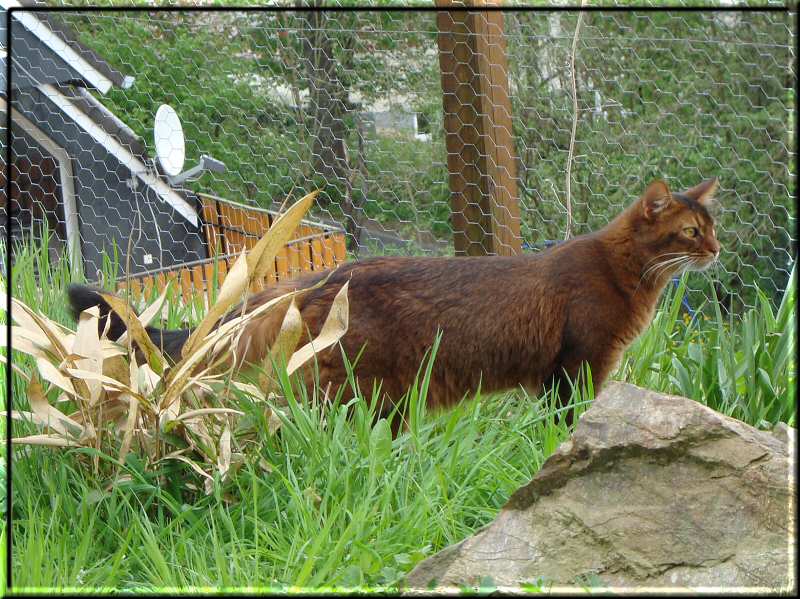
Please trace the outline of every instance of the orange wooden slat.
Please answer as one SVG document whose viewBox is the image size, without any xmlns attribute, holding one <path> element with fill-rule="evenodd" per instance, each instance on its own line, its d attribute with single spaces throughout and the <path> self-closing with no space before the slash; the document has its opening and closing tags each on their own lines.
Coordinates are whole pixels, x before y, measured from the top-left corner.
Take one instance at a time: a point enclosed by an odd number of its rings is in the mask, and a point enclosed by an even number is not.
<svg viewBox="0 0 800 599">
<path fill-rule="evenodd" d="M 156 283 L 153 276 L 147 276 L 141 278 L 142 286 L 142 297 L 146 300 L 144 301 L 149 301 L 151 297 L 153 289 Z"/>
<path fill-rule="evenodd" d="M 166 273 L 166 277 L 167 281 L 170 285 L 171 289 L 170 294 L 167 299 L 173 301 L 174 301 L 179 297 L 181 289 L 179 278 L 179 269 L 174 269 L 176 270 L 171 270 Z"/>
<path fill-rule="evenodd" d="M 266 274 L 264 278 L 264 282 L 265 286 L 275 283 L 277 281 L 277 277 L 275 260 L 271 260 L 268 264 L 267 270 Z"/>
<path fill-rule="evenodd" d="M 142 288 L 142 283 L 140 279 L 136 278 L 130 280 L 131 297 L 138 301 L 142 296 L 143 291 Z"/>
<path fill-rule="evenodd" d="M 309 239 L 298 243 L 300 250 L 301 257 L 300 261 L 301 271 L 312 271 L 313 265 L 311 254 L 311 243 Z"/>
<path fill-rule="evenodd" d="M 289 259 L 287 249 L 284 245 L 277 253 L 276 258 L 277 277 L 279 281 L 283 280 L 288 278 L 289 274 Z"/>
<path fill-rule="evenodd" d="M 324 261 L 322 247 L 322 243 L 318 237 L 311 240 L 312 257 L 313 269 L 316 271 L 324 269 Z"/>
<path fill-rule="evenodd" d="M 213 302 L 213 287 L 214 267 L 212 262 L 209 262 L 202 265 L 203 273 L 205 284 L 206 293 L 208 300 L 210 306 Z"/>
<path fill-rule="evenodd" d="M 190 302 L 192 295 L 192 284 L 191 273 L 190 269 L 186 268 L 182 268 L 180 271 L 180 280 L 182 295 L 185 302 Z"/>
<path fill-rule="evenodd" d="M 223 260 L 219 260 L 217 266 L 217 272 L 218 288 L 221 288 L 229 269 L 228 259 Z"/>
<path fill-rule="evenodd" d="M 258 213 L 259 232 L 258 235 L 259 239 L 264 236 L 269 229 L 270 225 L 269 215 L 266 213 Z"/>
<path fill-rule="evenodd" d="M 160 294 L 165 289 L 166 285 L 166 275 L 162 272 L 158 272 L 156 276 L 157 293 Z"/>
<path fill-rule="evenodd" d="M 206 223 L 205 228 L 206 239 L 209 250 L 209 256 L 217 255 L 218 251 L 222 251 L 221 242 L 218 227 L 217 228 L 218 218 L 217 203 L 213 200 L 203 198 L 203 216 Z"/>
<path fill-rule="evenodd" d="M 262 223 L 264 213 L 254 210 L 242 210 L 243 220 L 242 222 L 243 228 L 247 235 L 255 238 L 256 242 L 266 231 Z"/>
<path fill-rule="evenodd" d="M 327 233 L 322 239 L 323 249 L 323 259 L 325 268 L 331 268 L 335 265 L 335 261 L 333 247 L 333 241 Z"/>
<path fill-rule="evenodd" d="M 289 274 L 290 278 L 295 278 L 299 276 L 302 271 L 301 262 L 301 251 L 298 243 L 294 243 L 286 247 L 287 249 L 289 260 Z"/>
<path fill-rule="evenodd" d="M 193 267 L 191 272 L 193 289 L 195 296 L 204 297 L 206 290 L 206 286 L 204 281 L 203 272 L 203 265 L 198 265 Z"/>
<path fill-rule="evenodd" d="M 346 241 L 345 236 L 340 233 L 336 233 L 333 237 L 333 247 L 335 259 L 337 265 L 343 263 L 347 260 Z"/>
</svg>

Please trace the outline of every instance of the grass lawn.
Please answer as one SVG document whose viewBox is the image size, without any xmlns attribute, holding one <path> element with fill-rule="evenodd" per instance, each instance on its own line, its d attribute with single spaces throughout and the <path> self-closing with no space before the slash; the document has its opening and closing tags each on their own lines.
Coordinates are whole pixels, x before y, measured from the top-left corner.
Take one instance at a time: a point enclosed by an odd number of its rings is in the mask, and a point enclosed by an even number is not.
<svg viewBox="0 0 800 599">
<path fill-rule="evenodd" d="M 425 406 L 424 363 L 419 383 L 410 393 L 409 429 L 393 441 L 386 420 L 374 423 L 366 400 L 349 388 L 324 408 L 317 397 L 296 397 L 290 381 L 283 377 L 282 391 L 290 405 L 277 435 L 264 426 L 253 451 L 237 474 L 206 495 L 190 469 L 177 461 L 153 473 L 132 455 L 123 467 L 128 477 L 115 483 L 85 467 L 85 449 L 17 447 L 13 464 L 13 582 L 15 591 L 92 589 L 150 591 L 196 587 L 270 587 L 276 591 L 294 588 L 392 587 L 419 561 L 464 538 L 491 521 L 511 493 L 530 479 L 570 431 L 555 421 L 551 393 L 537 398 L 518 393 L 472 398 L 449 412 L 427 413 Z M 614 378 L 661 391 L 685 395 L 763 429 L 782 421 L 795 426 L 795 276 L 779 308 L 764 300 L 758 308 L 727 319 L 712 302 L 692 321 L 682 313 L 679 293 L 668 292 L 651 328 L 628 350 Z M 17 256 L 12 294 L 55 320 L 72 326 L 65 307 L 66 270 L 47 264 L 44 252 L 31 249 Z M 590 384 L 575 386 L 573 401 L 585 407 L 593 395 Z M 22 381 L 15 373 L 15 409 L 28 409 Z M 176 302 L 170 309 L 168 321 L 175 325 L 188 311 Z M 243 399 L 236 408 L 258 419 L 257 409 Z M 36 266 L 49 283 L 38 288 L 32 275 Z M 15 436 L 37 429 L 15 421 Z M 24 370 L 31 371 L 31 361 L 23 357 L 14 361 Z"/>
</svg>

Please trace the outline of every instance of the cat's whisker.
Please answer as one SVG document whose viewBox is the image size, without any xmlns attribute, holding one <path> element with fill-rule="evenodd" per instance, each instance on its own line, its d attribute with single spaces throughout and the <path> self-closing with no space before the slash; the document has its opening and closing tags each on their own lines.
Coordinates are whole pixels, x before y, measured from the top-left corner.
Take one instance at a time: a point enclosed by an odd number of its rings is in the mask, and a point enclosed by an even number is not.
<svg viewBox="0 0 800 599">
<path fill-rule="evenodd" d="M 668 252 L 657 255 L 646 262 L 643 266 L 644 269 L 654 262 L 662 258 L 669 256 L 681 256 L 685 255 L 685 252 Z"/>
<path fill-rule="evenodd" d="M 655 275 L 661 274 L 671 266 L 675 266 L 687 260 L 688 256 L 682 252 L 679 256 L 665 260 L 654 265 L 645 270 L 642 276 L 645 277 L 652 272 L 655 279 Z"/>
<path fill-rule="evenodd" d="M 649 274 L 653 275 L 653 279 L 657 278 L 657 274 L 662 274 L 672 266 L 678 265 L 687 260 L 688 256 L 683 252 L 672 252 L 671 254 L 677 254 L 677 257 L 670 258 L 657 263 L 645 269 L 640 278 L 633 293 L 637 293 L 640 286 L 645 281 Z M 663 256 L 668 254 L 662 254 Z"/>
<path fill-rule="evenodd" d="M 690 259 L 686 256 L 682 256 L 682 257 L 674 259 L 668 262 L 661 263 L 657 269 L 653 273 L 653 277 L 654 279 L 667 273 L 671 269 L 675 270 L 672 275 L 685 273 L 685 267 L 689 265 Z"/>
</svg>

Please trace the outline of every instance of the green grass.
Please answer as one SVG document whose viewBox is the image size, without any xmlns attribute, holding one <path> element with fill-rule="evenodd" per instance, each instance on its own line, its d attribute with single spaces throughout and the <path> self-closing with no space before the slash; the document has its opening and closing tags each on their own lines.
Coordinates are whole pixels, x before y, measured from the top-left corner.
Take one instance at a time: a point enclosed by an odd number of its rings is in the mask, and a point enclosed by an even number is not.
<svg viewBox="0 0 800 599">
<path fill-rule="evenodd" d="M 428 413 L 425 402 L 427 362 L 408 398 L 408 429 L 393 440 L 387 420 L 375 421 L 366 401 L 353 387 L 344 389 L 323 409 L 318 397 L 305 397 L 284 377 L 280 385 L 289 402 L 288 415 L 277 435 L 269 435 L 264 422 L 256 452 L 230 482 L 216 484 L 213 494 L 192 493 L 176 482 L 188 474 L 175 466 L 156 475 L 138 469 L 134 459 L 126 466 L 132 481 L 110 486 L 77 466 L 76 451 L 61 452 L 42 448 L 21 449 L 14 455 L 14 534 L 13 581 L 16 589 L 84 589 L 88 587 L 148 591 L 194 587 L 268 587 L 279 592 L 293 587 L 382 588 L 394 586 L 416 563 L 488 524 L 512 492 L 532 477 L 570 431 L 555 420 L 552 393 L 535 398 L 518 393 L 472 398 L 448 412 Z M 711 303 L 695 321 L 687 323 L 680 313 L 680 291 L 668 293 L 650 329 L 628 350 L 615 378 L 666 392 L 684 394 L 759 427 L 795 420 L 794 284 L 776 309 L 767 301 L 737 318 L 726 319 Z M 67 324 L 63 289 L 70 275 L 57 264 L 47 275 L 51 283 L 37 287 L 32 268 L 48 268 L 45 255 L 31 248 L 17 255 L 13 294 Z M 594 396 L 590 385 L 575 387 L 572 401 L 584 406 Z M 263 409 L 241 397 L 241 406 L 251 419 L 264 420 Z M 193 317 L 176 303 L 168 318 L 170 327 Z"/>
</svg>

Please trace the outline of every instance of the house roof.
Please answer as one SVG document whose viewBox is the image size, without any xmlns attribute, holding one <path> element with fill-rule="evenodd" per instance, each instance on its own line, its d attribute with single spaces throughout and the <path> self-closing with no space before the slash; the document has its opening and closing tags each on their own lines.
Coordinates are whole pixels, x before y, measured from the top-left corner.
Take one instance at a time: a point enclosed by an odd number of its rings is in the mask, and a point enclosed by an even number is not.
<svg viewBox="0 0 800 599">
<path fill-rule="evenodd" d="M 70 100 L 75 107 L 94 121 L 101 129 L 124 145 L 133 154 L 141 160 L 147 160 L 148 156 L 144 141 L 129 127 L 96 98 L 90 91 L 82 87 L 70 86 L 57 86 L 58 91 Z"/>
<path fill-rule="evenodd" d="M 55 69 L 47 69 L 49 77 L 47 81 L 35 80 L 40 83 L 64 83 L 70 80 L 70 76 L 82 80 L 84 85 L 96 88 L 104 95 L 113 85 L 125 89 L 133 84 L 133 77 L 124 75 L 112 67 L 109 63 L 79 41 L 75 32 L 60 19 L 55 11 L 47 12 L 18 10 L 11 13 L 13 17 L 24 28 L 19 34 L 21 40 L 23 36 L 32 36 L 30 40 L 24 43 L 42 46 L 36 50 L 43 56 L 50 56 Z M 0 0 L 0 10 L 5 11 L 12 8 L 36 8 L 46 6 L 39 0 Z M 5 19 L 2 18 L 0 45 L 5 51 Z M 5 94 L 5 77 L 2 77 L 2 93 Z"/>
<path fill-rule="evenodd" d="M 197 212 L 182 194 L 148 169 L 149 160 L 143 140 L 96 98 L 90 90 L 95 89 L 104 94 L 115 85 L 124 89 L 133 84 L 133 77 L 123 75 L 111 67 L 106 61 L 77 41 L 77 36 L 59 20 L 55 11 L 50 13 L 16 10 L 10 14 L 23 27 L 14 30 L 15 41 L 11 43 L 12 85 L 15 90 L 23 88 L 36 88 L 68 118 L 91 136 L 180 214 L 195 226 L 199 224 Z M 0 100 L 7 96 L 5 61 L 9 59 L 5 45 L 5 19 L 0 15 Z M 41 2 L 34 0 L 0 0 L 0 11 L 18 7 L 41 6 Z M 27 50 L 27 55 L 14 55 L 16 40 L 20 40 L 20 47 Z M 4 100 L 0 113 L 6 111 Z"/>
</svg>

